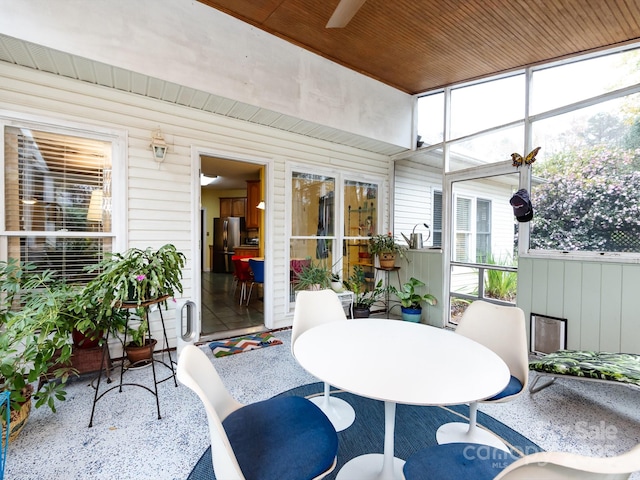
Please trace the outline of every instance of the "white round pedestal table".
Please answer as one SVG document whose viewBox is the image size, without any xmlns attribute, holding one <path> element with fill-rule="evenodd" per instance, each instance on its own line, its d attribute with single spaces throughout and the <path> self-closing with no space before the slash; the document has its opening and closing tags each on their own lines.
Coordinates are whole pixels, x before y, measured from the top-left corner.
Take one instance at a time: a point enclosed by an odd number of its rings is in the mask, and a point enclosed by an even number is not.
<svg viewBox="0 0 640 480">
<path fill-rule="evenodd" d="M 403 478 L 402 471 L 404 460 L 394 457 L 395 411 L 397 403 L 416 405 L 450 405 L 468 403 L 492 397 L 503 389 L 509 381 L 509 370 L 499 356 L 479 343 L 447 330 L 399 320 L 372 318 L 363 318 L 340 322 L 333 322 L 313 327 L 299 336 L 292 351 L 300 365 L 311 374 L 335 387 L 355 394 L 385 402 L 385 432 L 383 454 L 368 454 L 357 457 L 346 463 L 337 474 L 337 480 L 399 480 Z"/>
</svg>

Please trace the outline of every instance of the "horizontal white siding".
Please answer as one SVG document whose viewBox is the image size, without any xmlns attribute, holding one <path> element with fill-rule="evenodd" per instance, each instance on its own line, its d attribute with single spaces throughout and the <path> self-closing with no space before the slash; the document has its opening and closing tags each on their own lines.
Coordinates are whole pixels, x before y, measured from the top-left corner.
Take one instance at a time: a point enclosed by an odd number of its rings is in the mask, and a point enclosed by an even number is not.
<svg viewBox="0 0 640 480">
<path fill-rule="evenodd" d="M 58 120 L 89 128 L 93 126 L 127 131 L 126 158 L 113 160 L 128 163 L 127 226 L 129 247 L 158 247 L 170 241 L 188 257 L 183 279 L 185 297 L 191 297 L 194 277 L 200 273 L 194 266 L 194 259 L 199 259 L 199 252 L 191 252 L 192 239 L 199 226 L 192 224 L 191 153 L 192 147 L 224 153 L 231 158 L 269 160 L 273 171 L 267 179 L 272 196 L 268 213 L 271 219 L 272 230 L 267 254 L 273 257 L 273 298 L 272 309 L 273 327 L 290 325 L 291 318 L 285 316 L 284 303 L 288 293 L 289 270 L 284 261 L 285 250 L 289 247 L 284 244 L 285 214 L 285 174 L 287 162 L 305 162 L 339 169 L 359 175 L 372 174 L 383 176 L 386 180 L 383 186 L 383 198 L 388 199 L 390 160 L 386 157 L 281 131 L 106 88 L 0 62 L 0 110 L 45 119 L 54 123 Z M 160 165 L 153 160 L 149 147 L 151 136 L 159 127 L 169 147 L 165 161 Z M 171 345 L 175 347 L 174 315 L 170 311 L 165 319 Z M 388 219 L 390 201 L 385 201 L 384 219 Z M 156 321 L 151 326 L 156 331 L 160 324 Z"/>
</svg>

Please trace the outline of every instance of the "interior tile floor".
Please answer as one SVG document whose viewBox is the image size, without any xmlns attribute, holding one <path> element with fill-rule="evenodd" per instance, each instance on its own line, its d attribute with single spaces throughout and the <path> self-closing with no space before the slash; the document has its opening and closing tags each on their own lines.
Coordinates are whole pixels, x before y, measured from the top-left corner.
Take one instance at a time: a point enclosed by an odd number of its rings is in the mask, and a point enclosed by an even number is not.
<svg viewBox="0 0 640 480">
<path fill-rule="evenodd" d="M 224 338 L 232 334 L 238 334 L 264 330 L 264 305 L 262 299 L 262 285 L 255 284 L 248 307 L 244 303 L 240 306 L 240 285 L 234 290 L 233 274 L 206 272 L 202 271 L 202 277 L 201 307 L 202 313 L 202 324 L 201 333 L 206 339 Z"/>
</svg>

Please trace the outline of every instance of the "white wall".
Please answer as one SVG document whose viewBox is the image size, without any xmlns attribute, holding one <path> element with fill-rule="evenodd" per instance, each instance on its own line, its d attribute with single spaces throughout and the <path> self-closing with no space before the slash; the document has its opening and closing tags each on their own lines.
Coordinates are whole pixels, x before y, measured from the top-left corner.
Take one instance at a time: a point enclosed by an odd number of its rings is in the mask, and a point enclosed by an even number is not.
<svg viewBox="0 0 640 480">
<path fill-rule="evenodd" d="M 269 311 L 265 313 L 271 320 L 270 328 L 289 326 L 292 318 L 285 315 L 285 301 L 288 297 L 289 269 L 284 259 L 288 246 L 284 244 L 286 168 L 288 164 L 295 162 L 341 169 L 354 174 L 370 174 L 389 179 L 391 164 L 389 158 L 252 124 L 58 76 L 0 62 L 0 111 L 31 116 L 54 124 L 58 121 L 69 122 L 88 128 L 95 126 L 126 131 L 129 140 L 124 150 L 126 158 L 113 161 L 127 161 L 128 203 L 128 246 L 145 248 L 171 242 L 187 256 L 187 266 L 183 280 L 185 298 L 193 295 L 194 277 L 199 274 L 197 261 L 198 253 L 192 250 L 192 239 L 197 237 L 199 225 L 199 205 L 192 207 L 192 184 L 197 184 L 197 176 L 192 176 L 192 150 L 208 151 L 234 158 L 270 161 L 270 175 L 267 181 L 269 209 L 268 255 L 273 259 L 273 286 Z M 152 132 L 160 127 L 169 146 L 166 160 L 161 165 L 154 162 L 149 147 Z M 175 347 L 174 313 L 165 316 L 171 345 Z M 388 198 L 388 182 L 384 182 L 383 195 Z M 151 329 L 159 329 L 157 320 Z"/>
<path fill-rule="evenodd" d="M 0 33 L 54 49 L 253 105 L 407 148 L 411 147 L 413 97 L 338 65 L 193 0 L 73 0 L 53 1 L 31 0 L 0 0 Z"/>
</svg>

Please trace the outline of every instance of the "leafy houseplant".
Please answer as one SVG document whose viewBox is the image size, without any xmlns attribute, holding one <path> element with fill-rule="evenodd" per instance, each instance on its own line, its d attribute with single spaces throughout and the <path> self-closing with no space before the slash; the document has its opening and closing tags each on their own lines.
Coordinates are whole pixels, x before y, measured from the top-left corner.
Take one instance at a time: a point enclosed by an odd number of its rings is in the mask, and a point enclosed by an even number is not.
<svg viewBox="0 0 640 480">
<path fill-rule="evenodd" d="M 343 282 L 345 287 L 354 293 L 354 316 L 357 309 L 363 311 L 362 316 L 369 316 L 371 306 L 385 293 L 386 288 L 382 286 L 382 280 L 379 280 L 373 289 L 369 289 L 367 283 L 365 273 L 361 266 L 355 264 L 352 274 Z"/>
<path fill-rule="evenodd" d="M 402 258 L 406 258 L 407 247 L 396 243 L 393 233 L 389 232 L 386 234 L 381 234 L 375 235 L 369 238 L 368 248 L 368 252 L 379 257 L 380 266 L 384 268 L 393 267 L 396 255 Z M 388 264 L 383 261 L 388 260 Z"/>
<path fill-rule="evenodd" d="M 310 260 L 308 264 L 302 267 L 302 268 L 296 275 L 296 281 L 295 290 L 317 290 L 329 288 L 331 280 L 331 271 L 324 262 L 319 262 L 315 263 Z"/>
<path fill-rule="evenodd" d="M 178 251 L 174 245 L 167 244 L 156 250 L 150 248 L 144 249 L 132 248 L 123 253 L 113 253 L 91 269 L 100 272 L 87 285 L 84 290 L 85 306 L 100 304 L 94 324 L 86 323 L 85 328 L 99 330 L 110 325 L 130 338 L 136 347 L 145 345 L 149 326 L 146 314 L 140 315 L 140 310 L 145 302 L 184 292 L 181 282 L 185 259 L 184 254 Z M 137 328 L 128 327 L 125 332 L 125 320 L 122 314 L 122 305 L 135 307 L 140 317 Z"/>
<path fill-rule="evenodd" d="M 13 439 L 24 425 L 31 407 L 31 396 L 35 399 L 35 408 L 45 405 L 55 412 L 55 400 L 63 401 L 66 395 L 64 388 L 66 380 L 73 370 L 70 366 L 71 348 L 69 324 L 59 315 L 70 290 L 62 283 L 55 280 L 52 270 L 35 274 L 33 264 L 10 259 L 6 262 L 0 262 L 0 287 L 3 293 L 0 297 L 0 391 L 10 391 L 11 430 L 9 439 Z M 45 376 L 51 380 L 61 380 L 54 382 L 41 382 L 34 388 L 32 384 Z M 0 417 L 6 419 L 6 412 L 0 407 Z"/>
<path fill-rule="evenodd" d="M 390 291 L 397 296 L 400 302 L 403 318 L 404 319 L 410 321 L 420 321 L 423 302 L 432 305 L 436 305 L 437 301 L 435 297 L 429 293 L 421 294 L 416 292 L 416 288 L 425 286 L 426 284 L 420 280 L 412 276 L 410 280 L 402 285 L 400 290 L 393 286 L 390 286 Z"/>
</svg>

